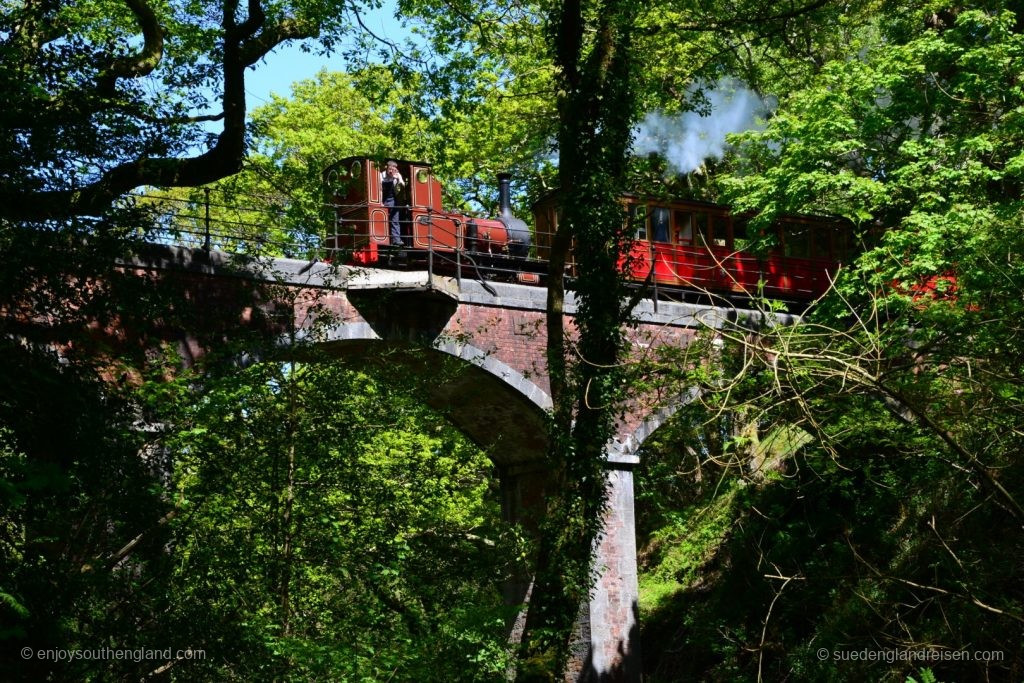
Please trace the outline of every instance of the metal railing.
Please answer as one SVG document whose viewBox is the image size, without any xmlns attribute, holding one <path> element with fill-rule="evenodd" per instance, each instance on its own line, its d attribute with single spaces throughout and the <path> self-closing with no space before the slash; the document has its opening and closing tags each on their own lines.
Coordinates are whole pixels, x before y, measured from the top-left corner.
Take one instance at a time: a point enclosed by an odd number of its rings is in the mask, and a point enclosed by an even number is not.
<svg viewBox="0 0 1024 683">
<path fill-rule="evenodd" d="M 348 237 L 373 241 L 386 256 L 385 263 L 395 265 L 402 255 L 423 262 L 429 274 L 453 274 L 460 284 L 467 270 L 480 279 L 517 276 L 521 271 L 545 274 L 547 261 L 539 257 L 551 242 L 552 234 L 534 231 L 534 245 L 527 256 L 510 256 L 505 241 L 491 239 L 487 233 L 469 237 L 466 223 L 483 217 L 430 211 L 401 221 L 414 241 L 412 249 L 396 250 L 387 245 L 387 209 L 380 218 L 369 217 L 369 204 L 297 204 L 286 197 L 225 192 L 217 199 L 209 187 L 187 193 L 150 191 L 130 197 L 136 208 L 148 209 L 152 224 L 145 229 L 145 238 L 159 243 L 262 256 L 279 256 L 345 262 L 352 251 L 337 247 L 337 238 Z M 744 289 L 755 275 L 764 282 L 781 274 L 764 272 L 766 258 L 746 251 L 639 240 L 643 254 L 633 253 L 635 280 L 644 281 L 650 269 L 656 269 L 657 275 L 648 280 L 653 300 L 680 298 L 679 289 L 701 290 Z M 816 274 L 804 266 L 783 274 L 790 290 L 802 296 L 812 296 Z M 382 229 L 383 238 L 372 235 L 375 222 Z M 574 271 L 570 255 L 566 274 L 572 275 Z M 738 272 L 747 274 L 742 282 L 735 277 Z M 395 207 L 410 212 L 414 207 Z M 329 238 L 335 238 L 333 247 L 328 244 Z"/>
<path fill-rule="evenodd" d="M 153 191 L 131 196 L 129 200 L 135 208 L 144 211 L 150 223 L 141 229 L 146 239 L 154 242 L 235 253 L 280 256 L 315 256 L 320 244 L 320 237 L 294 229 L 299 212 L 273 205 L 270 197 L 256 195 L 243 195 L 243 202 L 230 201 L 236 194 L 219 200 L 212 199 L 210 188 L 203 188 L 201 192 L 180 195 Z"/>
</svg>

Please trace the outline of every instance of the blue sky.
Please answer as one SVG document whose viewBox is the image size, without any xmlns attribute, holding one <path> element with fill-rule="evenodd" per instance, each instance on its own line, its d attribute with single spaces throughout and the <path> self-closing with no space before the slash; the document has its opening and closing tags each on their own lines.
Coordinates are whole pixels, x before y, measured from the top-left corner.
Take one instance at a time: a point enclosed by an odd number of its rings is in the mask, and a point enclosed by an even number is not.
<svg viewBox="0 0 1024 683">
<path fill-rule="evenodd" d="M 246 73 L 246 103 L 248 111 L 269 102 L 271 94 L 288 97 L 292 82 L 311 78 L 323 68 L 330 70 L 344 70 L 344 64 L 340 55 L 325 56 L 310 52 L 302 52 L 298 44 L 295 43 L 279 48 L 265 58 L 264 62 L 257 64 L 255 69 Z"/>
<path fill-rule="evenodd" d="M 275 50 L 246 75 L 247 110 L 251 111 L 256 107 L 269 102 L 271 93 L 285 97 L 290 95 L 292 83 L 313 77 L 323 68 L 340 71 L 346 68 L 345 59 L 338 53 L 328 56 L 310 52 L 302 52 L 299 42 L 293 42 Z M 395 18 L 395 0 L 385 0 L 381 8 L 363 12 L 362 19 L 366 27 L 377 35 L 395 42 L 403 42 L 410 34 Z"/>
</svg>

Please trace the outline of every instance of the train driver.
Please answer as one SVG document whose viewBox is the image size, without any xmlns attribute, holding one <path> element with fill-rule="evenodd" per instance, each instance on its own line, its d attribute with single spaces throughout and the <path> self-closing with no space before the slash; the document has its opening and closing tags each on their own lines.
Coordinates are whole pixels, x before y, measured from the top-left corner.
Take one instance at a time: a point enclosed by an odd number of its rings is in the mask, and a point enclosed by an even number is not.
<svg viewBox="0 0 1024 683">
<path fill-rule="evenodd" d="M 382 202 L 388 209 L 388 215 L 390 230 L 390 246 L 405 247 L 402 238 L 400 220 L 401 206 L 396 206 L 399 198 L 404 198 L 406 185 L 398 169 L 397 161 L 390 159 L 386 163 L 386 168 L 381 174 Z"/>
</svg>

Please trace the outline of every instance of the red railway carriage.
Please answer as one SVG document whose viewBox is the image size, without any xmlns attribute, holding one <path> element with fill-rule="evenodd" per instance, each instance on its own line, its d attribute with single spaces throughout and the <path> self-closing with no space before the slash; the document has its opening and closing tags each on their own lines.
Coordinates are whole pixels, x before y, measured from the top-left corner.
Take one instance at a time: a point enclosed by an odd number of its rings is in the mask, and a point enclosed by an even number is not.
<svg viewBox="0 0 1024 683">
<path fill-rule="evenodd" d="M 625 196 L 624 200 L 626 219 L 636 241 L 629 258 L 631 279 L 643 281 L 654 271 L 653 281 L 659 286 L 706 292 L 751 295 L 761 293 L 768 297 L 807 302 L 827 290 L 839 267 L 848 256 L 849 225 L 838 219 L 804 216 L 786 216 L 774 225 L 776 246 L 765 253 L 755 254 L 746 249 L 754 236 L 748 234 L 749 216 L 734 216 L 728 207 L 704 202 Z M 534 206 L 538 235 L 538 252 L 543 259 L 547 257 L 548 243 L 545 236 L 554 233 L 558 218 L 556 197 L 548 196 Z"/>
<path fill-rule="evenodd" d="M 323 174 L 328 203 L 334 208 L 333 225 L 329 226 L 325 247 L 343 251 L 354 264 L 369 265 L 379 262 L 382 247 L 389 245 L 389 209 L 383 204 L 381 174 L 383 165 L 368 157 L 349 157 L 330 166 Z M 398 169 L 406 183 L 406 196 L 397 200 L 403 237 L 410 250 L 497 252 L 508 242 L 505 224 L 501 220 L 473 218 L 461 214 L 444 211 L 441 204 L 442 186 L 434 176 L 430 165 L 425 162 L 398 160 Z"/>
<path fill-rule="evenodd" d="M 824 293 L 849 253 L 849 224 L 838 219 L 807 216 L 784 216 L 772 226 L 775 247 L 756 253 L 746 249 L 755 236 L 748 234 L 749 216 L 734 215 L 727 206 L 693 201 L 656 199 L 632 195 L 623 197 L 624 219 L 636 240 L 631 254 L 622 261 L 630 266 L 630 278 L 642 282 L 650 277 L 660 290 L 673 289 L 747 297 L 756 294 L 797 302 L 808 302 Z M 400 252 L 409 266 L 431 253 L 436 268 L 460 268 L 464 256 L 477 269 L 525 282 L 538 283 L 558 221 L 558 196 L 551 194 L 534 204 L 535 229 L 532 237 L 528 226 L 510 213 L 508 176 L 499 176 L 500 214 L 495 218 L 475 218 L 441 208 L 442 189 L 428 163 L 398 160 L 398 170 L 406 181 L 407 196 L 397 199 L 404 247 L 390 247 L 389 207 L 383 202 L 380 164 L 368 157 L 348 157 L 329 167 L 324 175 L 325 187 L 334 215 L 324 246 L 341 251 L 348 262 L 370 266 L 383 261 L 394 264 L 390 257 Z M 531 240 L 536 240 L 535 255 L 531 255 Z M 570 254 L 569 275 L 575 274 Z"/>
</svg>

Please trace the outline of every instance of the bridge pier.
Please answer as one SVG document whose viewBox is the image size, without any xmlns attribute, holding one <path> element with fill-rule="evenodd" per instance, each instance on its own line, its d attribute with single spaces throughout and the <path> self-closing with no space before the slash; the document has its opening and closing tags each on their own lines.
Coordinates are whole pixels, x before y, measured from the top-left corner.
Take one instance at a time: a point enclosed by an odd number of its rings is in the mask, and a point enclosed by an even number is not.
<svg viewBox="0 0 1024 683">
<path fill-rule="evenodd" d="M 594 570 L 596 578 L 589 605 L 589 621 L 590 661 L 581 680 L 607 682 L 634 682 L 640 680 L 640 665 L 638 587 L 634 502 L 633 466 L 620 463 L 609 463 L 607 474 L 608 490 L 603 532 L 595 542 L 594 553 Z"/>
<path fill-rule="evenodd" d="M 594 582 L 589 602 L 581 607 L 570 657 L 564 679 L 568 683 L 634 683 L 640 680 L 639 623 L 633 476 L 634 463 L 610 460 L 606 472 L 608 488 L 602 535 L 594 542 Z M 506 468 L 500 473 L 503 515 L 509 523 L 520 524 L 529 532 L 535 532 L 544 510 L 546 471 L 540 463 Z M 528 603 L 532 580 L 528 574 L 508 582 L 502 589 L 508 604 Z M 520 642 L 526 614 L 524 609 L 509 626 L 510 643 Z"/>
</svg>

